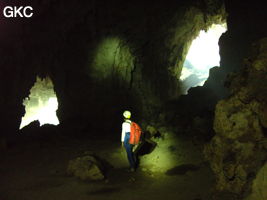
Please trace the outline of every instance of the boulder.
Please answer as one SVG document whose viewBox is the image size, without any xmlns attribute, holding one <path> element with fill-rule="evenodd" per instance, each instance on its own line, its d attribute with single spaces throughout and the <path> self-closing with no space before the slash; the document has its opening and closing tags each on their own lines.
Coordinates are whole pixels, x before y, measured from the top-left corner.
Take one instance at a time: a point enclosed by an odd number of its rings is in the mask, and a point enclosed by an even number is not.
<svg viewBox="0 0 267 200">
<path fill-rule="evenodd" d="M 154 126 L 149 125 L 146 127 L 146 131 L 149 132 L 151 137 L 152 137 L 159 132 L 158 131 Z"/>
<path fill-rule="evenodd" d="M 86 155 L 86 156 L 75 158 L 77 159 L 70 160 L 68 165 L 67 172 L 70 175 L 72 175 L 81 179 L 82 180 L 102 180 L 104 179 L 104 175 L 102 172 L 101 168 L 102 168 L 100 163 L 96 158 L 91 155 Z"/>
</svg>

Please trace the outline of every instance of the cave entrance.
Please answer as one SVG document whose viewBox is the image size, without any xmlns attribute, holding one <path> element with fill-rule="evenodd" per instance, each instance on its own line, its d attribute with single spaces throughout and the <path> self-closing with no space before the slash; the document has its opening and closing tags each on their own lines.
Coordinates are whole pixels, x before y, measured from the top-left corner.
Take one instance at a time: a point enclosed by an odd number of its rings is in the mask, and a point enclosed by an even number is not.
<svg viewBox="0 0 267 200">
<path fill-rule="evenodd" d="M 58 107 L 58 103 L 54 88 L 52 81 L 49 77 L 42 79 L 37 76 L 36 81 L 34 85 L 31 89 L 30 92 L 29 97 L 27 97 L 23 100 L 23 104 L 25 107 L 25 114 L 22 118 L 21 124 L 20 125 L 20 129 L 32 122 L 32 121 L 37 120 L 39 121 L 41 126 L 45 124 L 49 124 L 58 125 L 59 121 L 56 114 L 56 111 Z"/>
<path fill-rule="evenodd" d="M 219 66 L 220 64 L 219 46 L 218 43 L 220 37 L 227 29 L 226 23 L 222 24 L 214 24 L 209 28 L 207 32 L 201 30 L 198 37 L 193 40 L 185 60 L 180 79 L 182 81 L 183 89 L 183 93 L 186 94 L 189 88 L 198 86 L 202 86 L 207 79 L 209 75 L 209 69 L 215 66 Z"/>
</svg>

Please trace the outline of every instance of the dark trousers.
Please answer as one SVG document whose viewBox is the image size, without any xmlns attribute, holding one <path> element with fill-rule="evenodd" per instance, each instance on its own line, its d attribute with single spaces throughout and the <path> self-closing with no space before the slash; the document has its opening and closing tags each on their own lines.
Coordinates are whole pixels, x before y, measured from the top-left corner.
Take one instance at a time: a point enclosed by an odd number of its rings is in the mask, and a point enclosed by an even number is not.
<svg viewBox="0 0 267 200">
<path fill-rule="evenodd" d="M 129 143 L 130 136 L 130 132 L 127 132 L 125 135 L 124 142 L 124 146 L 126 150 L 127 154 L 127 157 L 131 168 L 136 168 L 136 158 L 133 152 L 132 153 L 133 145 Z"/>
</svg>

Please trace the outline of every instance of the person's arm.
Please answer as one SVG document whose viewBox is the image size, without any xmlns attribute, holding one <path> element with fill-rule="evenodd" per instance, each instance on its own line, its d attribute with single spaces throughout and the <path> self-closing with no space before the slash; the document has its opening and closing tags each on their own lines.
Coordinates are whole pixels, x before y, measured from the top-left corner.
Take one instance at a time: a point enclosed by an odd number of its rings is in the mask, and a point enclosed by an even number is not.
<svg viewBox="0 0 267 200">
<path fill-rule="evenodd" d="M 123 144 L 125 136 L 125 131 L 124 122 L 122 125 L 121 139 L 122 147 L 123 145 Z"/>
</svg>

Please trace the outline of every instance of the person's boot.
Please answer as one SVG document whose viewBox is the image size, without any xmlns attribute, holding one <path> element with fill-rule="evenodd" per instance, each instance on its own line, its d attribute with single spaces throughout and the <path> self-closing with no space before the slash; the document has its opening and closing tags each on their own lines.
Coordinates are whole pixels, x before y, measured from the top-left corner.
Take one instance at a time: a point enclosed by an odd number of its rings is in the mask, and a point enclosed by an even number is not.
<svg viewBox="0 0 267 200">
<path fill-rule="evenodd" d="M 130 168 L 127 169 L 127 172 L 135 172 L 135 168 L 130 167 Z"/>
</svg>

